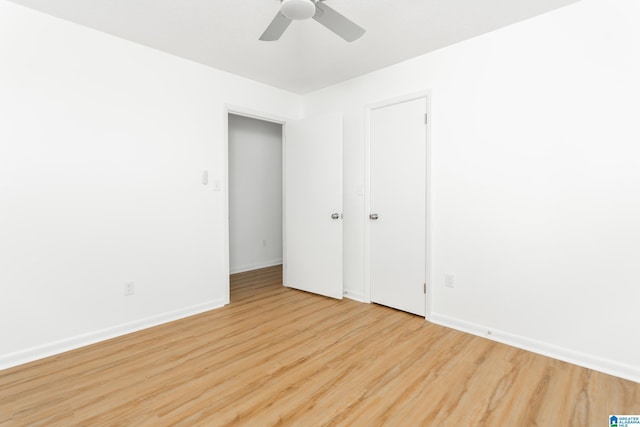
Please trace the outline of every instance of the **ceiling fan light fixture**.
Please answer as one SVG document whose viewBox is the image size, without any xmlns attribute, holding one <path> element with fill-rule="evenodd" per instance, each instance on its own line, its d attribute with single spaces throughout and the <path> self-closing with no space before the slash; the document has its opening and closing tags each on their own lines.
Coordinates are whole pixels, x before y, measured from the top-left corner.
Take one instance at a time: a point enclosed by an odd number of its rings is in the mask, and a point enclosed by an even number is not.
<svg viewBox="0 0 640 427">
<path fill-rule="evenodd" d="M 283 0 L 281 6 L 280 12 L 285 16 L 290 19 L 295 20 L 304 20 L 312 18 L 315 14 L 316 10 L 316 6 L 312 0 Z"/>
</svg>

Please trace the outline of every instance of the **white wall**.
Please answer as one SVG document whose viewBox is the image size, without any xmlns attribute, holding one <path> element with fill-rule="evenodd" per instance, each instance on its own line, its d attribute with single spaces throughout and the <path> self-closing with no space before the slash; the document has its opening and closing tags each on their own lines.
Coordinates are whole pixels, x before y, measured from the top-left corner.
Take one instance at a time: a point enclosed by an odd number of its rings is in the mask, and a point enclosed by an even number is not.
<svg viewBox="0 0 640 427">
<path fill-rule="evenodd" d="M 639 3 L 634 0 L 588 0 L 305 96 L 305 115 L 343 110 L 345 117 L 345 266 L 353 266 L 345 272 L 347 293 L 365 294 L 363 250 L 365 223 L 364 198 L 357 195 L 357 188 L 364 183 L 365 107 L 372 103 L 427 89 L 431 91 L 431 110 L 433 242 L 432 307 L 434 321 L 484 335 L 490 328 L 493 338 L 640 381 L 640 342 L 638 338 L 640 287 L 640 167 L 640 126 L 640 50 Z M 444 273 L 455 273 L 456 288 L 444 288 Z"/>
<path fill-rule="evenodd" d="M 230 245 L 230 273 L 246 271 L 282 263 L 282 124 L 229 114 L 229 223 Z"/>
<path fill-rule="evenodd" d="M 0 326 L 0 368 L 12 365 L 145 326 L 222 305 L 227 301 L 228 269 L 225 242 L 223 193 L 201 184 L 202 170 L 209 170 L 211 179 L 225 180 L 226 134 L 225 103 L 286 117 L 299 117 L 301 104 L 298 96 L 143 47 L 0 0 Z M 124 281 L 136 281 L 136 295 L 123 297 Z"/>
</svg>

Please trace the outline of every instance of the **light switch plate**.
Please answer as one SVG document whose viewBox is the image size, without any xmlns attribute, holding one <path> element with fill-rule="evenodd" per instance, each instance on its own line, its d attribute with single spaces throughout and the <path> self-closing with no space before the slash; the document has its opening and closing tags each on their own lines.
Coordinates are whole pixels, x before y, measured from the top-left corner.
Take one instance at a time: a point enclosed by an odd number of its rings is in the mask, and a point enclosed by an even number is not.
<svg viewBox="0 0 640 427">
<path fill-rule="evenodd" d="M 455 280 L 455 275 L 450 273 L 446 273 L 448 274 L 445 274 L 445 286 L 447 287 L 454 288 Z"/>
</svg>

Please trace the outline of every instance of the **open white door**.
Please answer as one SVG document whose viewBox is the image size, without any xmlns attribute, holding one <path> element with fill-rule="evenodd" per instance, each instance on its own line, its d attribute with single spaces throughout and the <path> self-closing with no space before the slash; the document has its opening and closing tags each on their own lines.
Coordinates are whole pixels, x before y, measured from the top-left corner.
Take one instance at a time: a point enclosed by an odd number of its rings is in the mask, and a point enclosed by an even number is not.
<svg viewBox="0 0 640 427">
<path fill-rule="evenodd" d="M 341 114 L 330 114 L 286 123 L 284 129 L 284 212 L 285 220 L 284 243 L 284 282 L 285 286 L 340 299 L 343 295 L 342 152 L 343 126 Z"/>
</svg>

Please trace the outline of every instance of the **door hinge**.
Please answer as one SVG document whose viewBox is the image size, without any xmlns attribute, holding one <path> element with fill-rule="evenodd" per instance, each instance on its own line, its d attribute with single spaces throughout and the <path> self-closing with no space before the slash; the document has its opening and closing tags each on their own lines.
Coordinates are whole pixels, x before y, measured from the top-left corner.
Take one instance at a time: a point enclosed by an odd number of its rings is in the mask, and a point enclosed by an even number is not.
<svg viewBox="0 0 640 427">
<path fill-rule="evenodd" d="M 424 283 L 423 286 L 423 293 L 426 294 L 426 283 Z"/>
<path fill-rule="evenodd" d="M 428 115 L 426 112 L 424 115 L 424 123 L 427 124 L 428 124 Z"/>
</svg>

